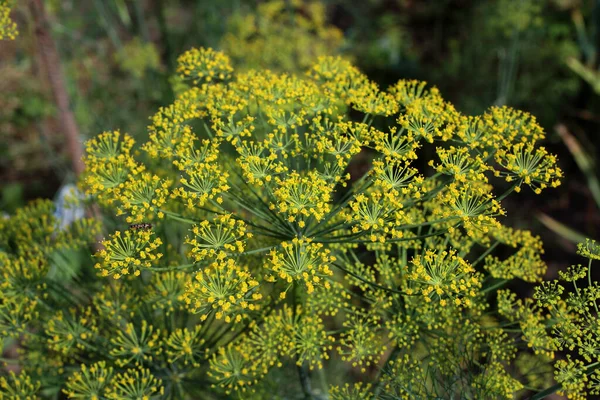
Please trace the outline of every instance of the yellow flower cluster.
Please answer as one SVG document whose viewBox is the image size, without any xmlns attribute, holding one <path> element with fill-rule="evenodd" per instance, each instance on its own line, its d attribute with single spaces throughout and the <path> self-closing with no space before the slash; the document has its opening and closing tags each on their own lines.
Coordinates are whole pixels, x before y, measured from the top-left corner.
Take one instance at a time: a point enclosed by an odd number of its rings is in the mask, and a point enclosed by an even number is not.
<svg viewBox="0 0 600 400">
<path fill-rule="evenodd" d="M 245 267 L 239 265 L 232 259 L 216 261 L 195 275 L 195 279 L 187 285 L 186 291 L 183 297 L 192 313 L 202 313 L 201 319 L 205 320 L 209 314 L 214 313 L 216 319 L 222 319 L 227 323 L 241 321 L 244 314 L 260 309 L 260 305 L 255 303 L 262 299 L 262 294 L 257 291 L 258 282 Z"/>
<path fill-rule="evenodd" d="M 39 398 L 39 392 L 41 388 L 41 384 L 38 382 L 32 381 L 31 377 L 25 372 L 17 374 L 13 371 L 8 372 L 8 378 L 4 376 L 0 376 L 0 387 L 1 393 L 9 398 L 28 400 L 33 400 Z"/>
<path fill-rule="evenodd" d="M 0 40 L 4 40 L 6 39 L 10 40 L 14 40 L 18 33 L 16 24 L 10 17 L 11 8 L 9 2 L 12 0 L 0 0 Z"/>
<path fill-rule="evenodd" d="M 556 157 L 549 155 L 543 146 L 535 148 L 533 144 L 529 143 L 517 143 L 508 150 L 499 150 L 496 154 L 496 161 L 508 171 L 497 173 L 497 176 L 505 176 L 508 182 L 519 180 L 527 185 L 532 187 L 538 195 L 542 190 L 550 186 L 555 187 L 559 186 L 562 175 L 561 171 L 556 165 Z"/>
<path fill-rule="evenodd" d="M 298 173 L 294 172 L 291 173 L 284 179 L 275 178 L 275 187 L 273 194 L 277 202 L 270 205 L 270 209 L 275 210 L 290 223 L 296 223 L 299 228 L 306 228 L 306 220 L 313 217 L 316 222 L 321 221 L 330 210 L 329 204 L 331 200 L 332 185 L 327 183 L 316 171 L 310 171 L 307 176 L 301 177 Z"/>
<path fill-rule="evenodd" d="M 331 255 L 329 250 L 323 248 L 322 243 L 312 243 L 310 239 L 301 239 L 295 238 L 288 242 L 281 242 L 282 250 L 270 250 L 267 268 L 276 275 L 270 275 L 267 280 L 273 281 L 277 278 L 289 284 L 297 281 L 305 285 L 308 294 L 312 294 L 316 286 L 323 286 L 328 289 L 330 285 L 328 278 L 333 275 L 330 265 L 336 260 L 335 256 Z M 285 296 L 285 292 L 281 292 L 282 296 Z"/>
<path fill-rule="evenodd" d="M 75 352 L 81 352 L 85 350 L 93 340 L 95 335 L 97 335 L 97 323 L 96 318 L 91 307 L 81 310 L 81 314 L 78 314 L 78 310 L 72 309 L 67 312 L 59 311 L 48 323 L 46 332 L 48 336 L 49 347 L 54 350 L 66 354 L 71 354 Z"/>
<path fill-rule="evenodd" d="M 185 328 L 174 331 L 166 341 L 167 348 L 166 352 L 168 356 L 168 363 L 175 363 L 179 360 L 183 360 L 184 366 L 191 365 L 195 367 L 200 367 L 200 361 L 203 361 L 205 357 L 205 352 L 204 348 L 205 340 L 201 334 L 201 325 L 196 325 L 196 327 L 192 329 Z"/>
<path fill-rule="evenodd" d="M 102 260 L 94 266 L 101 271 L 102 276 L 113 276 L 114 279 L 118 279 L 131 273 L 136 276 L 140 275 L 142 270 L 149 269 L 162 257 L 162 253 L 155 252 L 162 244 L 161 238 L 152 239 L 154 232 L 147 230 L 139 230 L 128 230 L 124 232 L 118 231 L 111 235 L 110 240 L 103 240 L 101 243 L 104 248 L 98 252 L 97 257 Z"/>
<path fill-rule="evenodd" d="M 143 166 L 134 160 L 131 153 L 134 143 L 133 138 L 127 134 L 121 134 L 119 130 L 111 132 L 105 132 L 88 141 L 86 148 L 86 156 L 84 160 L 86 166 L 86 170 L 83 178 L 86 194 L 95 196 L 101 204 L 110 205 L 116 201 L 127 180 L 135 183 L 134 177 L 144 170 Z"/>
<path fill-rule="evenodd" d="M 152 175 L 147 173 L 143 173 L 137 176 L 132 176 L 124 183 L 123 188 L 118 195 L 114 195 L 121 203 L 118 209 L 118 215 L 128 213 L 126 220 L 129 223 L 139 223 L 151 220 L 155 214 L 158 218 L 164 218 L 164 213 L 160 210 L 169 197 L 172 181 L 168 180 L 163 180 L 156 175 Z"/>
<path fill-rule="evenodd" d="M 529 282 L 533 282 L 540 281 L 546 272 L 547 266 L 540 257 L 544 252 L 540 238 L 532 235 L 529 231 L 515 230 L 506 227 L 502 227 L 494 231 L 493 235 L 498 242 L 506 245 L 516 250 L 513 254 L 502 260 L 497 257 L 490 255 L 485 258 L 484 268 L 489 271 L 491 276 L 494 278 L 506 279 L 519 278 Z"/>
<path fill-rule="evenodd" d="M 367 368 L 377 364 L 380 358 L 388 348 L 377 339 L 381 325 L 378 320 L 379 317 L 356 314 L 344 322 L 345 330 L 340 340 L 338 351 L 344 361 L 348 362 L 354 367 L 360 368 L 361 372 L 366 372 Z"/>
<path fill-rule="evenodd" d="M 204 220 L 200 224 L 193 226 L 192 231 L 194 237 L 186 239 L 186 243 L 192 246 L 189 256 L 197 261 L 208 259 L 224 260 L 228 255 L 238 253 L 243 253 L 246 240 L 252 238 L 252 233 L 248 232 L 244 221 L 234 219 L 231 214 L 218 215 L 213 221 Z"/>
<path fill-rule="evenodd" d="M 227 57 L 223 53 L 217 52 L 209 48 L 204 48 L 198 49 L 194 48 L 182 54 L 178 59 L 177 73 L 185 79 L 190 79 L 195 84 L 207 82 L 208 83 L 215 79 L 223 80 L 228 79 L 230 74 L 233 70 Z"/>
<path fill-rule="evenodd" d="M 427 302 L 435 298 L 441 306 L 445 306 L 450 302 L 457 306 L 470 307 L 482 284 L 480 274 L 476 273 L 473 267 L 456 254 L 454 250 L 439 252 L 427 250 L 423 256 L 416 256 L 411 262 L 414 268 L 407 279 L 414 284 L 409 291 L 422 294 Z"/>
<path fill-rule="evenodd" d="M 545 135 L 533 117 L 506 107 L 493 107 L 480 116 L 464 116 L 425 82 L 402 80 L 385 91 L 345 59 L 321 56 L 303 75 L 262 70 L 233 70 L 229 56 L 211 49 L 192 49 L 179 58 L 178 74 L 190 86 L 150 119 L 147 141 L 138 147 L 129 135 L 108 131 L 87 143 L 83 189 L 102 206 L 112 233 L 102 244 L 96 268 L 59 268 L 66 247 L 55 245 L 54 234 L 62 242 L 88 244 L 75 235 L 86 228 L 83 223 L 56 235 L 50 207 L 35 207 L 15 216 L 19 230 L 0 220 L 0 248 L 13 253 L 2 256 L 0 331 L 12 337 L 25 334 L 29 351 L 22 357 L 33 365 L 29 370 L 52 375 L 70 397 L 135 398 L 193 398 L 229 395 L 252 399 L 273 397 L 267 382 L 287 380 L 288 368 L 295 368 L 304 392 L 311 394 L 310 370 L 341 363 L 372 382 L 372 386 L 341 386 L 330 395 L 443 398 L 459 393 L 470 398 L 512 398 L 526 380 L 526 372 L 511 368 L 517 352 L 529 344 L 540 359 L 562 348 L 593 349 L 588 337 L 574 335 L 575 320 L 554 293 L 559 286 L 546 285 L 537 294 L 560 312 L 563 343 L 556 342 L 545 328 L 554 321 L 531 302 L 501 294 L 496 308 L 488 293 L 515 278 L 537 283 L 545 271 L 541 241 L 528 232 L 503 227 L 501 201 L 524 184 L 538 191 L 556 185 L 562 175 L 553 157 L 537 144 Z M 514 184 L 504 194 L 495 193 L 498 176 Z M 590 242 L 579 250 L 593 259 L 598 251 Z M 74 359 L 98 360 L 81 368 Z M 70 272 L 71 281 L 54 274 Z M 431 382 L 451 382 L 442 389 Z M 597 289 L 589 289 L 588 299 L 597 295 Z"/>
<path fill-rule="evenodd" d="M 310 369 L 323 368 L 323 361 L 328 359 L 335 339 L 327 333 L 322 319 L 312 314 L 310 309 L 305 309 L 298 305 L 295 309 L 286 305 L 265 317 L 262 323 L 252 326 L 247 336 L 236 344 L 222 348 L 210 359 L 210 369 L 208 374 L 228 393 L 235 391 L 242 393 L 248 392 L 250 386 L 255 384 L 272 370 L 283 366 L 282 359 L 290 357 L 295 360 L 296 366 L 300 368 L 306 367 Z"/>
<path fill-rule="evenodd" d="M 115 336 L 110 339 L 111 343 L 114 347 L 110 350 L 110 355 L 116 359 L 116 363 L 120 368 L 128 364 L 133 363 L 133 365 L 151 362 L 160 352 L 159 342 L 160 330 L 156 330 L 144 320 L 138 328 L 131 323 L 127 323 Z"/>
</svg>

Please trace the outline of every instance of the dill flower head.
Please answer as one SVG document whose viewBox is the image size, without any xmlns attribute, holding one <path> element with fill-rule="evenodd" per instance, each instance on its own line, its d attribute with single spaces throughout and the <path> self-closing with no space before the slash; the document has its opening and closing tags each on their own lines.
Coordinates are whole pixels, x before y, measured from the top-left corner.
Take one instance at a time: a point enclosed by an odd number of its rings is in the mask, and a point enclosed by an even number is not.
<svg viewBox="0 0 600 400">
<path fill-rule="evenodd" d="M 88 165 L 102 162 L 122 160 L 127 160 L 131 155 L 131 151 L 135 142 L 133 138 L 127 134 L 121 134 L 120 130 L 109 132 L 105 132 L 89 140 L 86 144 L 86 164 Z"/>
<path fill-rule="evenodd" d="M 247 392 L 250 386 L 256 383 L 257 379 L 254 373 L 253 363 L 251 359 L 250 349 L 239 346 L 229 346 L 226 348 L 219 348 L 218 354 L 214 354 L 210 361 L 210 368 L 208 375 L 224 389 L 227 394 L 234 392 L 243 393 Z"/>
<path fill-rule="evenodd" d="M 13 371 L 9 371 L 7 377 L 3 376 L 0 376 L 0 395 L 4 398 L 5 395 L 7 398 L 16 399 L 33 400 L 39 398 L 39 394 L 41 387 L 41 383 L 35 381 L 24 371 L 17 374 Z"/>
<path fill-rule="evenodd" d="M 376 316 L 361 315 L 358 313 L 350 315 L 343 325 L 346 328 L 339 342 L 340 344 L 337 349 L 343 360 L 358 368 L 364 373 L 371 366 L 377 364 L 379 359 L 387 349 L 386 345 L 381 344 L 377 339 L 381 326 Z"/>
<path fill-rule="evenodd" d="M 300 316 L 296 321 L 293 328 L 294 332 L 293 351 L 296 356 L 296 363 L 299 367 L 306 363 L 309 369 L 323 369 L 323 361 L 329 359 L 329 353 L 333 348 L 334 338 L 328 334 L 322 320 L 317 316 L 309 315 L 310 309 L 308 312 Z"/>
<path fill-rule="evenodd" d="M 331 198 L 332 186 L 325 181 L 316 171 L 311 171 L 307 176 L 301 177 L 298 173 L 292 172 L 284 180 L 277 178 L 275 180 L 277 186 L 273 191 L 273 195 L 277 200 L 277 204 L 271 204 L 271 209 L 275 209 L 286 219 L 291 223 L 297 223 L 299 228 L 305 228 L 307 220 L 312 217 L 316 222 L 320 222 L 330 210 L 329 205 Z"/>
<path fill-rule="evenodd" d="M 185 242 L 192 246 L 189 256 L 200 262 L 205 259 L 215 259 L 222 260 L 229 255 L 244 252 L 246 240 L 252 237 L 251 233 L 247 231 L 246 225 L 243 220 L 235 220 L 231 214 L 219 215 L 212 221 L 205 220 L 192 228 L 193 237 L 187 239 Z"/>
<path fill-rule="evenodd" d="M 128 223 L 137 223 L 145 221 L 150 221 L 156 218 L 163 218 L 164 214 L 160 209 L 165 203 L 169 196 L 171 181 L 161 179 L 156 175 L 151 175 L 147 173 L 142 173 L 141 176 L 130 176 L 128 180 L 124 182 L 120 192 L 121 205 L 118 210 L 118 214 L 129 214 L 126 219 Z"/>
<path fill-rule="evenodd" d="M 187 284 L 183 298 L 192 313 L 201 313 L 203 321 L 210 313 L 214 312 L 217 319 L 222 319 L 228 323 L 233 321 L 240 322 L 246 313 L 258 310 L 260 306 L 258 302 L 262 297 L 261 293 L 257 290 L 259 283 L 251 274 L 247 268 L 237 264 L 234 259 L 221 259 L 206 267 L 196 274 L 195 279 Z"/>
<path fill-rule="evenodd" d="M 160 344 L 160 330 L 154 328 L 148 324 L 146 320 L 142 320 L 141 324 L 127 323 L 123 328 L 116 331 L 110 340 L 112 347 L 110 351 L 110 355 L 116 358 L 116 364 L 121 367 L 131 363 L 138 365 L 139 364 L 151 362 L 161 351 Z"/>
<path fill-rule="evenodd" d="M 573 359 L 568 354 L 566 359 L 558 360 L 555 365 L 555 380 L 560 383 L 561 387 L 558 393 L 571 399 L 584 399 L 587 397 L 583 394 L 588 384 L 589 377 L 584 373 L 584 364 L 581 360 Z"/>
<path fill-rule="evenodd" d="M 3 338 L 18 338 L 27 331 L 28 325 L 34 320 L 39 318 L 38 303 L 36 300 L 26 299 L 22 299 L 18 297 L 4 297 L 3 294 L 0 298 L 0 333 Z"/>
<path fill-rule="evenodd" d="M 419 361 L 411 357 L 407 354 L 403 354 L 394 360 L 390 361 L 387 367 L 383 370 L 382 379 L 384 389 L 383 394 L 384 398 L 405 398 L 413 396 L 420 398 L 426 398 L 429 391 L 426 384 L 427 375 Z"/>
<path fill-rule="evenodd" d="M 582 256 L 592 260 L 600 261 L 600 245 L 595 240 L 588 239 L 583 243 L 579 243 L 577 247 L 578 249 L 577 253 Z"/>
<path fill-rule="evenodd" d="M 222 171 L 217 167 L 203 169 L 195 169 L 186 171 L 187 176 L 180 179 L 182 186 L 174 190 L 174 195 L 179 197 L 187 203 L 188 208 L 193 209 L 198 206 L 202 206 L 209 201 L 215 200 L 220 203 L 224 200 L 218 196 L 230 189 L 227 183 L 228 173 Z"/>
<path fill-rule="evenodd" d="M 86 145 L 86 154 L 84 161 L 86 167 L 82 180 L 86 194 L 96 196 L 102 204 L 109 205 L 114 203 L 121 188 L 130 177 L 135 176 L 144 169 L 143 165 L 137 163 L 132 157 L 132 149 L 135 142 L 129 134 L 123 134 L 119 131 L 105 132 L 88 141 Z"/>
<path fill-rule="evenodd" d="M 544 147 L 536 147 L 531 143 L 516 143 L 508 150 L 501 150 L 496 153 L 496 161 L 508 171 L 505 172 L 497 171 L 497 176 L 504 176 L 507 182 L 511 182 L 518 180 L 517 184 L 520 186 L 521 182 L 531 187 L 537 195 L 544 189 L 548 187 L 556 187 L 560 185 L 561 171 L 556 165 L 557 161 L 555 156 L 548 154 Z"/>
<path fill-rule="evenodd" d="M 342 387 L 338 386 L 332 387 L 329 392 L 332 400 L 361 400 L 369 397 L 370 392 L 372 385 L 370 384 L 363 384 L 362 382 L 358 382 L 351 385 L 347 383 Z"/>
<path fill-rule="evenodd" d="M 93 341 L 98 334 L 97 321 L 91 306 L 82 310 L 71 309 L 67 312 L 59 311 L 48 322 L 46 329 L 46 333 L 48 337 L 48 343 L 50 348 L 65 355 L 90 350 Z"/>
<path fill-rule="evenodd" d="M 35 263 L 35 267 L 31 269 L 22 269 L 24 275 L 32 275 L 36 269 L 42 275 L 43 265 L 47 265 L 47 255 L 57 250 L 76 248 L 91 243 L 100 231 L 100 222 L 87 218 L 79 219 L 60 230 L 60 222 L 55 214 L 56 206 L 51 201 L 39 199 L 31 202 L 24 207 L 17 210 L 14 216 L 8 219 L 0 219 L 0 245 L 5 249 L 12 252 L 23 260 L 31 260 L 35 259 L 41 263 Z"/>
<path fill-rule="evenodd" d="M 99 399 L 106 396 L 106 388 L 111 382 L 113 375 L 113 368 L 107 365 L 105 361 L 101 361 L 90 365 L 81 364 L 81 370 L 77 371 L 70 375 L 67 381 L 66 386 L 63 390 L 69 399 Z"/>
<path fill-rule="evenodd" d="M 464 147 L 457 148 L 452 146 L 449 149 L 437 148 L 436 151 L 440 159 L 440 164 L 435 165 L 432 159 L 430 165 L 435 167 L 436 171 L 442 173 L 453 176 L 456 181 L 463 183 L 470 181 L 476 181 L 487 182 L 487 178 L 483 174 L 487 168 L 480 156 L 476 154 L 471 154 L 468 148 Z"/>
<path fill-rule="evenodd" d="M 126 399 L 130 400 L 145 399 L 149 399 L 155 396 L 160 396 L 164 394 L 164 389 L 160 379 L 156 378 L 149 369 L 138 366 L 116 374 L 112 379 L 110 384 L 106 391 L 108 399 Z"/>
<path fill-rule="evenodd" d="M 18 34 L 17 27 L 16 23 L 10 18 L 11 7 L 10 0 L 0 0 L 0 40 L 14 40 Z"/>
<path fill-rule="evenodd" d="M 478 290 L 481 285 L 481 278 L 467 262 L 456 254 L 454 250 L 439 252 L 429 250 L 422 256 L 417 256 L 411 261 L 412 269 L 408 279 L 415 283 L 415 291 L 418 290 L 424 296 L 426 301 L 431 301 L 432 298 L 437 298 L 441 305 L 444 306 L 451 302 L 455 305 L 468 307 L 472 305 L 472 300 L 478 295 Z"/>
<path fill-rule="evenodd" d="M 448 210 L 440 209 L 435 212 L 445 218 L 458 218 L 469 236 L 475 238 L 482 240 L 490 231 L 500 228 L 500 222 L 494 217 L 504 215 L 505 213 L 500 204 L 488 190 L 486 186 L 469 185 L 459 186 L 455 184 L 448 185 L 447 191 L 439 195 L 442 202 L 446 203 L 449 208 Z"/>
<path fill-rule="evenodd" d="M 110 285 L 105 285 L 102 290 L 95 293 L 92 301 L 95 311 L 100 315 L 102 319 L 107 319 L 115 322 L 124 323 L 132 318 L 141 302 L 139 294 L 135 293 L 124 281 L 115 281 Z"/>
<path fill-rule="evenodd" d="M 153 232 L 148 230 L 141 230 L 128 230 L 124 232 L 118 231 L 111 235 L 110 240 L 103 240 L 101 243 L 104 248 L 96 254 L 102 260 L 94 266 L 101 271 L 102 276 L 112 276 L 115 280 L 131 273 L 136 276 L 139 276 L 142 270 L 151 268 L 163 255 L 155 251 L 163 243 L 160 238 L 152 239 Z"/>
<path fill-rule="evenodd" d="M 152 275 L 152 284 L 155 289 L 144 294 L 143 302 L 152 306 L 153 310 L 159 310 L 167 315 L 171 313 L 178 312 L 185 308 L 184 294 L 186 285 L 189 280 L 188 273 L 181 271 L 171 271 L 163 273 L 157 273 Z"/>
<path fill-rule="evenodd" d="M 195 367 L 200 367 L 200 361 L 204 359 L 206 355 L 204 346 L 205 342 L 201 335 L 201 325 L 197 325 L 194 329 L 189 329 L 185 328 L 174 331 L 165 341 L 167 354 L 169 363 L 182 362 L 184 366 L 191 365 Z"/>
<path fill-rule="evenodd" d="M 483 396 L 492 396 L 496 398 L 513 399 L 514 397 L 514 393 L 523 389 L 524 385 L 508 373 L 502 364 L 495 362 L 486 366 L 483 372 L 477 375 L 471 385 L 475 388 L 475 392 Z"/>
<path fill-rule="evenodd" d="M 227 79 L 233 70 L 230 64 L 230 60 L 224 53 L 215 51 L 209 48 L 204 48 L 198 49 L 194 48 L 182 54 L 178 59 L 177 73 L 185 79 L 190 79 L 195 84 L 202 82 L 210 82 L 215 79 L 223 80 Z"/>
<path fill-rule="evenodd" d="M 491 255 L 486 257 L 484 267 L 490 274 L 493 278 L 510 279 L 517 277 L 529 282 L 537 282 L 541 280 L 546 271 L 547 267 L 541 257 L 544 252 L 542 243 L 540 238 L 532 235 L 529 231 L 516 230 L 503 226 L 493 230 L 492 234 L 498 242 L 516 250 L 513 254 L 502 260 L 499 258 Z"/>
<path fill-rule="evenodd" d="M 281 242 L 282 250 L 271 250 L 268 266 L 267 268 L 274 273 L 276 277 L 289 284 L 297 281 L 304 284 L 309 294 L 314 291 L 315 286 L 322 286 L 329 287 L 328 277 L 334 274 L 330 268 L 330 264 L 335 261 L 335 257 L 331 255 L 329 250 L 323 249 L 323 245 L 319 243 L 311 243 L 311 239 L 299 239 L 295 238 L 290 242 Z M 285 295 L 284 291 L 281 295 Z"/>
</svg>

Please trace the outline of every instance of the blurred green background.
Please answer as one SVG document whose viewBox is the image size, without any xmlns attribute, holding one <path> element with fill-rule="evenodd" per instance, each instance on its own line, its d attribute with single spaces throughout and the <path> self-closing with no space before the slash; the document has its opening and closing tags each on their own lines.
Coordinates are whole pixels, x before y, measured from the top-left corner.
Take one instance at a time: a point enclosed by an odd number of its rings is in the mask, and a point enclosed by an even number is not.
<svg viewBox="0 0 600 400">
<path fill-rule="evenodd" d="M 434 85 L 465 114 L 478 114 L 491 105 L 509 105 L 533 113 L 548 133 L 547 147 L 558 156 L 566 177 L 561 187 L 538 196 L 522 192 L 515 203 L 504 203 L 514 227 L 528 227 L 545 239 L 550 264 L 564 265 L 575 250 L 574 242 L 585 236 L 600 239 L 599 97 L 600 93 L 600 0 L 369 0 L 357 1 L 325 0 L 321 2 L 293 0 L 269 1 L 231 0 L 209 1 L 175 0 L 48 0 L 44 2 L 48 14 L 50 33 L 56 44 L 70 102 L 83 141 L 103 131 L 120 129 L 143 141 L 149 117 L 162 105 L 169 104 L 184 84 L 173 78 L 177 56 L 191 47 L 214 47 L 230 54 L 239 69 L 262 67 L 300 73 L 321 54 L 338 54 L 349 58 L 384 88 L 401 78 L 418 78 Z M 62 185 L 75 180 L 53 97 L 40 61 L 35 22 L 27 0 L 13 1 L 12 18 L 18 23 L 19 35 L 15 41 L 0 40 L 0 210 L 8 214 L 35 197 L 53 198 Z"/>
</svg>

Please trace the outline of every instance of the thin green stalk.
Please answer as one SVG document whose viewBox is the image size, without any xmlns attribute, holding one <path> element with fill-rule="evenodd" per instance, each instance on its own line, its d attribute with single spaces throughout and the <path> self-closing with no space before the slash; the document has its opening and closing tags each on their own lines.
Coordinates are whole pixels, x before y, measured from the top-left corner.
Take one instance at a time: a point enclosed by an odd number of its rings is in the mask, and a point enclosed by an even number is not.
<svg viewBox="0 0 600 400">
<path fill-rule="evenodd" d="M 491 253 L 500 243 L 499 241 L 495 241 L 494 244 L 488 247 L 485 252 L 484 252 L 470 265 L 475 266 Z"/>
<path fill-rule="evenodd" d="M 150 42 L 150 36 L 143 10 L 143 6 L 140 0 L 134 0 L 134 8 L 135 14 L 139 29 L 143 38 L 145 42 Z"/>
<path fill-rule="evenodd" d="M 438 230 L 428 234 L 409 237 L 393 239 L 387 239 L 386 242 L 391 243 L 396 243 L 406 241 L 417 240 L 440 235 L 447 232 L 447 228 L 442 230 Z M 315 240 L 315 243 L 348 243 L 369 244 L 374 242 L 368 240 Z"/>
<path fill-rule="evenodd" d="M 286 225 L 286 221 L 283 220 L 278 214 L 279 213 L 274 212 L 264 200 L 239 173 L 236 169 L 236 173 L 248 188 L 251 192 L 263 205 L 268 212 L 272 215 L 284 226 Z"/>
<path fill-rule="evenodd" d="M 588 284 L 590 289 L 592 288 L 591 269 L 592 259 L 590 259 L 588 263 L 588 275 L 587 273 L 588 280 Z M 593 304 L 593 305 L 598 316 L 599 311 L 595 300 L 594 299 Z"/>
<path fill-rule="evenodd" d="M 197 263 L 189 263 L 191 264 L 186 264 L 177 266 L 165 267 L 154 267 L 149 269 L 149 270 L 154 271 L 162 271 L 160 272 L 167 271 L 176 271 L 183 270 L 194 267 L 200 265 Z"/>
<path fill-rule="evenodd" d="M 494 290 L 506 284 L 506 283 L 510 281 L 506 279 L 503 279 L 501 280 L 495 284 L 486 288 L 481 291 L 484 293 L 486 293 Z"/>
<path fill-rule="evenodd" d="M 99 0 L 94 0 L 94 5 L 101 17 L 100 20 L 101 25 L 105 28 L 110 39 L 116 49 L 119 50 L 122 48 L 122 43 L 116 31 L 110 22 L 107 13 L 106 9 L 105 9 L 103 1 Z"/>
<path fill-rule="evenodd" d="M 522 183 L 522 181 L 521 180 L 516 183 L 512 185 L 509 189 L 496 199 L 499 203 L 500 202 L 514 191 L 514 189 Z"/>
<path fill-rule="evenodd" d="M 200 221 L 193 220 L 183 217 L 179 214 L 169 211 L 162 209 L 159 210 L 165 214 L 165 215 L 171 219 L 173 219 L 182 222 L 194 225 L 199 223 Z"/>
<path fill-rule="evenodd" d="M 334 263 L 333 265 L 345 273 L 350 275 L 363 282 L 369 285 L 389 292 L 404 295 L 408 295 L 404 292 L 400 291 L 390 288 L 385 287 L 376 283 L 369 281 L 339 265 Z"/>
<path fill-rule="evenodd" d="M 241 255 L 247 255 L 265 252 L 274 248 L 278 246 L 267 246 L 269 247 L 265 247 L 248 251 L 241 253 Z"/>
</svg>

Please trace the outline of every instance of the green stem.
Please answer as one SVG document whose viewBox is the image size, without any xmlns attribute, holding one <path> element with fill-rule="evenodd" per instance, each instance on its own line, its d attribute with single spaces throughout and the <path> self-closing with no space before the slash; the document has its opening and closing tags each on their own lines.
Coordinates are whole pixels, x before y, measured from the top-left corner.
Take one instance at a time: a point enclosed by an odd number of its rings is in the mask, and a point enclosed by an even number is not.
<svg viewBox="0 0 600 400">
<path fill-rule="evenodd" d="M 385 243 L 394 243 L 422 239 L 426 238 L 440 235 L 448 231 L 444 229 L 427 234 L 409 237 L 400 238 L 396 239 L 387 239 Z M 349 243 L 370 244 L 374 242 L 370 240 L 315 240 L 314 243 Z"/>
<path fill-rule="evenodd" d="M 390 292 L 403 295 L 407 295 L 406 293 L 390 288 L 385 287 L 376 283 L 369 281 L 354 273 L 350 271 L 338 264 L 333 264 L 334 266 L 338 268 L 342 271 L 371 286 Z"/>
<path fill-rule="evenodd" d="M 259 253 L 267 251 L 272 249 L 278 246 L 267 246 L 269 247 L 265 247 L 248 251 L 241 253 L 241 255 L 247 255 Z"/>
<path fill-rule="evenodd" d="M 509 189 L 496 199 L 499 203 L 500 202 L 514 191 L 515 188 L 521 184 L 521 181 L 518 182 L 520 183 L 516 183 L 512 185 Z"/>
<path fill-rule="evenodd" d="M 506 284 L 509 280 L 505 279 L 503 279 L 501 280 L 495 284 L 486 288 L 481 291 L 484 293 L 486 293 L 491 291 Z"/>
<path fill-rule="evenodd" d="M 187 269 L 199 265 L 198 263 L 193 263 L 189 264 L 186 264 L 177 266 L 165 267 L 155 267 L 148 269 L 151 271 L 161 271 L 159 272 L 166 271 L 175 271 Z"/>
<path fill-rule="evenodd" d="M 173 212 L 161 209 L 159 210 L 164 213 L 169 218 L 190 224 L 194 225 L 198 223 L 199 221 L 192 220 L 181 216 L 182 215 Z"/>
<path fill-rule="evenodd" d="M 588 280 L 588 284 L 590 289 L 592 288 L 591 269 L 592 259 L 590 259 L 588 263 L 588 275 L 587 273 Z M 593 303 L 597 316 L 599 312 L 596 302 L 596 300 L 594 300 Z"/>
<path fill-rule="evenodd" d="M 498 246 L 500 242 L 497 241 L 491 246 L 483 253 L 470 265 L 475 266 L 480 262 L 488 255 Z"/>
</svg>

